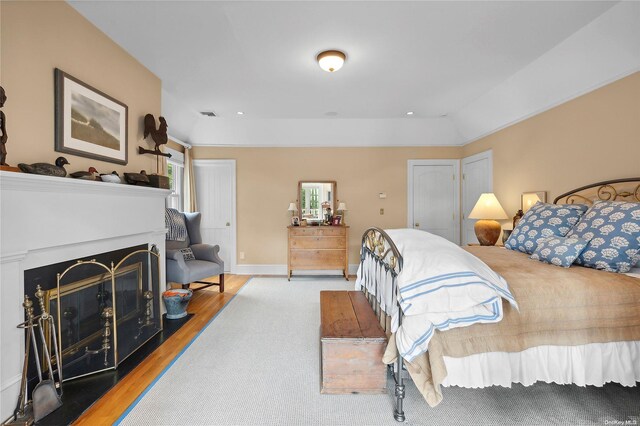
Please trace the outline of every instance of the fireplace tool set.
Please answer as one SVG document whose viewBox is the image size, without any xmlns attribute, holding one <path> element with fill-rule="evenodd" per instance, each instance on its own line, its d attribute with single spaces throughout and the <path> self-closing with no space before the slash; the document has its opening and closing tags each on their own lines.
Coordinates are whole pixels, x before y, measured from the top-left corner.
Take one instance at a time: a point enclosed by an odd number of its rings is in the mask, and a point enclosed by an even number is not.
<svg viewBox="0 0 640 426">
<path fill-rule="evenodd" d="M 23 305 L 26 314 L 27 320 L 17 326 L 26 330 L 27 334 L 25 344 L 25 351 L 19 397 L 13 417 L 4 423 L 4 425 L 30 425 L 40 420 L 58 408 L 62 405 L 62 371 L 61 357 L 59 352 L 54 318 L 45 310 L 44 292 L 38 284 L 35 296 L 39 302 L 41 314 L 35 317 L 33 303 L 29 296 L 25 295 Z M 32 400 L 28 401 L 28 369 L 31 347 L 32 345 L 39 381 L 32 391 Z M 56 370 L 52 369 L 51 356 L 44 332 L 45 328 L 49 331 L 55 356 Z M 41 365 L 35 328 L 37 327 L 44 356 L 44 365 Z M 48 378 L 44 379 L 43 373 L 45 366 Z M 58 381 L 54 380 L 56 373 Z"/>
</svg>

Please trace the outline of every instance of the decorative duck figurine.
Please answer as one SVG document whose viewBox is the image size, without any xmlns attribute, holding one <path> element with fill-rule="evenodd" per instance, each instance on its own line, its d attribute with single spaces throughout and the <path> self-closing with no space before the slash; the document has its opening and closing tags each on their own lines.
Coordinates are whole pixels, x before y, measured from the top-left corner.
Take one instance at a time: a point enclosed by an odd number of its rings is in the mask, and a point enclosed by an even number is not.
<svg viewBox="0 0 640 426">
<path fill-rule="evenodd" d="M 18 166 L 22 172 L 26 173 L 43 175 L 60 177 L 64 177 L 68 174 L 63 166 L 70 164 L 65 157 L 58 157 L 55 161 L 55 165 L 50 164 L 46 163 L 35 163 L 30 165 L 23 163 L 18 164 Z"/>
<path fill-rule="evenodd" d="M 71 177 L 74 178 L 86 180 L 97 180 L 97 175 L 98 171 L 93 167 L 89 167 L 88 171 L 78 171 L 70 174 Z"/>
<path fill-rule="evenodd" d="M 149 186 L 150 182 L 145 170 L 143 170 L 139 173 L 125 173 L 125 179 L 129 184 L 134 185 Z"/>
<path fill-rule="evenodd" d="M 121 183 L 121 179 L 116 171 L 114 171 L 110 174 L 100 174 L 100 177 L 103 182 L 114 183 Z"/>
</svg>

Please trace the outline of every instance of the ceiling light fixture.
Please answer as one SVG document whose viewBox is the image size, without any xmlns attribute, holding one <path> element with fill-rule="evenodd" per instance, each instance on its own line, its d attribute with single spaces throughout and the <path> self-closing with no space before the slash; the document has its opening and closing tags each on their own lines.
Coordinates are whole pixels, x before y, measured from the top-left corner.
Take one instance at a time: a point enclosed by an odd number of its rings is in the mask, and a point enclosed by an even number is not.
<svg viewBox="0 0 640 426">
<path fill-rule="evenodd" d="M 343 65 L 346 59 L 346 55 L 342 52 L 337 50 L 327 50 L 329 51 L 324 51 L 318 54 L 317 59 L 319 66 L 324 70 L 328 72 L 334 72 L 340 69 Z"/>
<path fill-rule="evenodd" d="M 244 115 L 244 112 L 240 111 L 239 112 L 238 110 L 237 115 Z"/>
<path fill-rule="evenodd" d="M 409 116 L 414 115 L 414 112 L 413 111 L 410 111 L 405 114 Z"/>
</svg>

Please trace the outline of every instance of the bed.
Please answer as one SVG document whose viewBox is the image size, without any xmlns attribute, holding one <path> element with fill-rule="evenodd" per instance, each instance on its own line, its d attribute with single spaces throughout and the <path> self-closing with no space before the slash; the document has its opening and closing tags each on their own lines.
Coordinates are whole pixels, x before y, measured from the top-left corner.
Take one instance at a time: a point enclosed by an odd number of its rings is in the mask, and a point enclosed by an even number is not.
<svg viewBox="0 0 640 426">
<path fill-rule="evenodd" d="M 442 386 L 457 386 L 479 388 L 498 385 L 510 387 L 513 382 L 529 386 L 537 381 L 601 386 L 610 381 L 633 387 L 640 381 L 640 277 L 635 270 L 624 273 L 615 273 L 578 266 L 563 268 L 529 259 L 529 255 L 499 247 L 451 247 L 434 237 L 425 247 L 411 243 L 419 231 L 370 228 L 363 233 L 361 260 L 355 287 L 365 293 L 383 327 L 390 337 L 383 361 L 388 364 L 395 382 L 395 420 L 404 421 L 403 401 L 405 390 L 403 371 L 407 371 L 429 405 L 436 406 L 443 399 Z M 443 259 L 448 259 L 448 250 L 454 255 L 480 262 L 478 276 L 488 279 L 473 286 L 465 286 L 477 280 L 466 278 L 464 289 L 457 293 L 451 293 L 416 312 L 409 294 L 425 293 L 425 282 L 433 288 L 433 278 L 408 286 L 403 280 L 404 274 L 423 268 L 440 268 Z M 595 200 L 622 200 L 640 203 L 640 178 L 603 182 L 579 188 L 556 197 L 554 204 L 591 203 Z M 481 301 L 463 315 L 434 316 L 430 312 L 447 303 L 464 303 L 465 298 Z M 463 273 L 451 268 L 436 276 L 456 277 Z M 463 281 L 445 282 L 457 291 Z M 436 252 L 439 263 L 428 263 Z M 474 322 L 464 323 L 467 318 L 473 318 Z M 447 326 L 434 329 L 433 324 Z"/>
</svg>

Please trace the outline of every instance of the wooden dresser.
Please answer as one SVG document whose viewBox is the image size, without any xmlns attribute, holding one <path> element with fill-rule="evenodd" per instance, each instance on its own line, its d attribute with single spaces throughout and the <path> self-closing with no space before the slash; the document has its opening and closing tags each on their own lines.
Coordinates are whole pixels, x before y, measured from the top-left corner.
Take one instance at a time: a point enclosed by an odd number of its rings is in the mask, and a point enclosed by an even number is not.
<svg viewBox="0 0 640 426">
<path fill-rule="evenodd" d="M 348 281 L 348 226 L 288 226 L 288 277 L 290 281 L 293 270 L 342 270 L 345 277 Z"/>
</svg>

